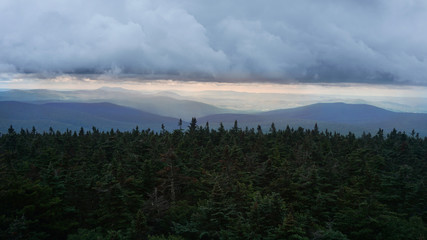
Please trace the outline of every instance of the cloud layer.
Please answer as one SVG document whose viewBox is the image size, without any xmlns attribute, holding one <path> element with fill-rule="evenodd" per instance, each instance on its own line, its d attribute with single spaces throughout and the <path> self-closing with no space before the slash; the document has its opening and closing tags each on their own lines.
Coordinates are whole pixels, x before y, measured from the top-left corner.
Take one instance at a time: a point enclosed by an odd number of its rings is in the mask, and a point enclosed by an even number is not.
<svg viewBox="0 0 427 240">
<path fill-rule="evenodd" d="M 39 1 L 3 0 L 0 4 L 0 73 L 81 73 L 134 74 L 147 77 L 163 76 L 181 78 L 234 81 L 239 80 L 265 80 L 283 82 L 354 82 L 377 83 L 414 84 L 427 85 L 427 32 L 424 27 L 427 20 L 427 2 L 423 0 L 375 0 L 275 1 L 248 1 L 238 0 L 198 1 L 194 0 L 172 1 L 147 1 L 135 0 L 115 1 L 97 0 L 89 1 L 43 0 Z"/>
</svg>

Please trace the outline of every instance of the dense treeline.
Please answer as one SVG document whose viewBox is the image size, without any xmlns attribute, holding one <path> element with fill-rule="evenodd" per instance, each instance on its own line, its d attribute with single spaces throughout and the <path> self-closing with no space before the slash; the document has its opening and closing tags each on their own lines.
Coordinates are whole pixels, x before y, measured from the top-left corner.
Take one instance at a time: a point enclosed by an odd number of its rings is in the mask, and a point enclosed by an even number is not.
<svg viewBox="0 0 427 240">
<path fill-rule="evenodd" d="M 344 135 L 328 132 L 319 132 L 316 125 L 313 130 L 295 129 L 276 130 L 273 123 L 269 132 L 258 129 L 240 129 L 237 124 L 231 129 L 211 129 L 207 126 L 197 126 L 194 118 L 192 124 L 184 130 L 154 132 L 149 130 L 125 132 L 115 131 L 101 132 L 94 128 L 90 131 L 37 133 L 35 129 L 31 131 L 11 129 L 0 138 L 0 238 L 5 239 L 425 239 L 427 216 L 427 139 L 395 131 L 386 134 L 380 129 L 375 135 L 367 134 L 357 137 L 351 133 Z"/>
</svg>

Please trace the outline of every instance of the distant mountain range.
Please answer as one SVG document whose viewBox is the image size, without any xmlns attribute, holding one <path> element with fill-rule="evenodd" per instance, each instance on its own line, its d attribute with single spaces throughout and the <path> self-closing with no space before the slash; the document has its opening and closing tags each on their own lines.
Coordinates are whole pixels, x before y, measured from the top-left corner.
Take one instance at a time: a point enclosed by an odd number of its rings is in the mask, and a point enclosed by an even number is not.
<svg viewBox="0 0 427 240">
<path fill-rule="evenodd" d="M 179 95 L 174 95 L 168 92 L 151 94 L 118 88 L 108 88 L 104 87 L 99 89 L 93 90 L 59 91 L 41 89 L 29 90 L 11 90 L 0 92 L 0 101 L 17 101 L 31 103 L 69 102 L 95 103 L 104 102 L 109 102 L 115 104 L 134 108 L 143 111 L 164 116 L 168 116 L 187 120 L 191 120 L 191 117 L 200 117 L 206 115 L 233 112 L 230 110 L 224 109 L 200 102 L 182 99 L 178 99 Z"/>
<path fill-rule="evenodd" d="M 294 127 L 313 128 L 316 122 L 320 130 L 336 131 L 345 134 L 350 131 L 359 135 L 366 131 L 375 134 L 380 127 L 387 132 L 395 128 L 400 131 L 411 132 L 413 129 L 422 136 L 427 136 L 427 113 L 410 113 L 394 112 L 365 104 L 321 103 L 295 108 L 248 114 L 242 114 L 203 103 L 181 99 L 181 96 L 166 92 L 161 94 L 143 94 L 138 92 L 121 89 L 102 88 L 97 90 L 73 91 L 27 90 L 13 90 L 0 92 L 0 131 L 5 133 L 11 124 L 17 129 L 24 128 L 31 129 L 34 125 L 38 131 L 46 131 L 51 127 L 56 130 L 79 130 L 81 126 L 88 130 L 95 126 L 102 130 L 118 129 L 129 130 L 138 125 L 140 129 L 147 129 L 160 130 L 162 124 L 169 130 L 177 129 L 179 118 L 184 120 L 183 128 L 186 128 L 191 117 L 197 117 L 198 124 L 204 126 L 208 121 L 212 128 L 217 128 L 221 122 L 226 127 L 232 127 L 237 119 L 239 127 L 255 128 L 259 125 L 267 132 L 274 121 L 276 129 L 283 129 L 287 126 Z"/>
</svg>

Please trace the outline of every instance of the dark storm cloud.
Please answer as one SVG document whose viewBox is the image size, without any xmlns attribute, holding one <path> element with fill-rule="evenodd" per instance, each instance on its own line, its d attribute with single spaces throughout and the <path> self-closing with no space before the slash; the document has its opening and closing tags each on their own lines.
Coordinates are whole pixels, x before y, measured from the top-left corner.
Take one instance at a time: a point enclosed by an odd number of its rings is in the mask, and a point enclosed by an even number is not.
<svg viewBox="0 0 427 240">
<path fill-rule="evenodd" d="M 427 32 L 424 25 L 427 21 L 427 3 L 423 0 L 402 1 L 398 0 L 383 0 L 361 1 L 351 0 L 301 1 L 248 1 L 238 0 L 198 1 L 194 0 L 174 1 L 143 1 L 139 0 L 111 1 L 100 0 L 88 1 L 79 0 L 71 1 L 45 0 L 37 1 L 4 0 L 0 2 L 0 73 L 97 73 L 117 75 L 138 75 L 144 78 L 168 77 L 184 79 L 225 80 L 265 79 L 273 81 L 394 83 L 427 84 Z"/>
</svg>

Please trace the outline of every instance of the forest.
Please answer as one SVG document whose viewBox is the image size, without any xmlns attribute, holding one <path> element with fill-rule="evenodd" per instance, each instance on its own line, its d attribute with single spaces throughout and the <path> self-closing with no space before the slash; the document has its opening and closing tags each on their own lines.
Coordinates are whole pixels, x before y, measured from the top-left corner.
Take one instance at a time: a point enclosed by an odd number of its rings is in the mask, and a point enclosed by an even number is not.
<svg viewBox="0 0 427 240">
<path fill-rule="evenodd" d="M 173 131 L 153 131 L 149 129 L 126 131 L 113 130 L 104 132 L 96 128 L 62 132 L 51 129 L 46 132 L 39 132 L 35 129 L 15 129 L 11 126 L 0 138 L 0 239 L 148 239 L 152 240 L 213 239 L 399 239 L 425 239 L 427 235 L 427 137 L 422 138 L 414 132 L 408 133 L 398 131 L 365 133 L 359 136 L 319 130 L 316 124 L 312 129 L 295 128 L 277 129 L 273 123 L 269 130 L 240 128 L 237 122 L 229 130 L 222 127 L 213 130 L 208 124 L 199 127 L 194 117 L 190 124 Z"/>
</svg>

